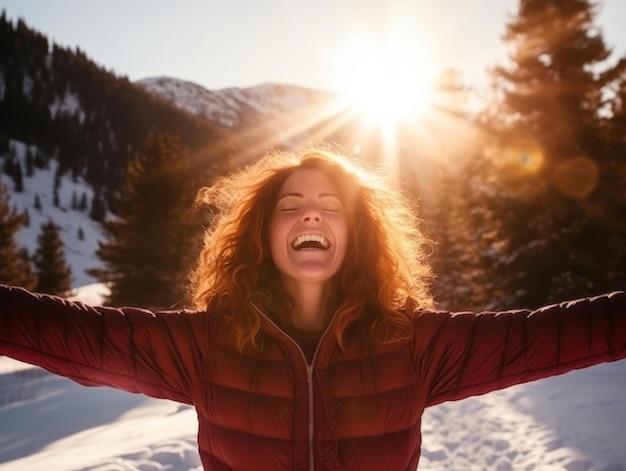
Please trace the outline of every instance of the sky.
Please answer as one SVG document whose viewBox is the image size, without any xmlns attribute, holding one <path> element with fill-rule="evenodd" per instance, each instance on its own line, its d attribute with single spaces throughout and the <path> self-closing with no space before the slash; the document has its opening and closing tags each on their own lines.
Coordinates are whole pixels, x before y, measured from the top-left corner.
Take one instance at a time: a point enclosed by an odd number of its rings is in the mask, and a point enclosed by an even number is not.
<svg viewBox="0 0 626 471">
<path fill-rule="evenodd" d="M 173 2 L 146 0 L 89 0 L 0 0 L 0 7 L 13 22 L 20 18 L 60 46 L 80 49 L 99 65 L 133 81 L 155 76 L 169 76 L 193 82 L 212 90 L 233 87 L 247 87 L 269 82 L 289 84 L 338 91 L 347 85 L 344 77 L 354 42 L 364 38 L 380 38 L 390 33 L 400 33 L 407 53 L 420 58 L 418 66 L 433 75 L 449 66 L 462 70 L 465 83 L 481 88 L 487 83 L 485 68 L 505 62 L 506 52 L 501 39 L 507 20 L 517 9 L 518 0 L 180 0 Z M 603 0 L 597 20 L 607 44 L 614 49 L 615 57 L 626 54 L 625 0 Z"/>
</svg>

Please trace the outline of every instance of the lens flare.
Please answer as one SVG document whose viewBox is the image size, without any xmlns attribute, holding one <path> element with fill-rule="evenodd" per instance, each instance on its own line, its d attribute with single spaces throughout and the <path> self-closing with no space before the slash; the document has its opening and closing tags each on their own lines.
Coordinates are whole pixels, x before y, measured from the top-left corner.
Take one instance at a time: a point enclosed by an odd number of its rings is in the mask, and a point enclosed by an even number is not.
<svg viewBox="0 0 626 471">
<path fill-rule="evenodd" d="M 584 156 L 580 156 L 564 160 L 557 165 L 551 175 L 552 184 L 564 195 L 575 199 L 582 200 L 588 197 L 593 191 L 597 185 L 599 180 L 599 170 L 597 164 L 592 160 Z"/>
<path fill-rule="evenodd" d="M 505 151 L 505 157 L 504 162 L 507 167 L 522 174 L 536 174 L 542 168 L 544 161 L 544 153 L 540 145 L 532 138 L 520 139 Z"/>
</svg>

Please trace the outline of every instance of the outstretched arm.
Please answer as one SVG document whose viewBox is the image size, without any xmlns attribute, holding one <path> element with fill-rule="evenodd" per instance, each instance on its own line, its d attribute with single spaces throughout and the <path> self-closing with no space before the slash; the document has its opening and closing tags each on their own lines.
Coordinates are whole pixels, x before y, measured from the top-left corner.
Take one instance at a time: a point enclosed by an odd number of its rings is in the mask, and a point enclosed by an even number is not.
<svg viewBox="0 0 626 471">
<path fill-rule="evenodd" d="M 604 362 L 626 358 L 626 292 L 615 292 L 610 294 L 547 306 L 536 310 L 522 310 L 502 312 L 466 313 L 426 313 L 418 321 L 414 352 L 416 365 L 428 392 L 427 405 L 478 395 L 517 384 L 547 377 Z"/>
<path fill-rule="evenodd" d="M 197 339 L 206 323 L 202 323 L 202 315 L 188 315 L 178 312 L 152 312 L 136 308 L 93 307 L 52 296 L 31 293 L 21 288 L 0 286 L 0 353 L 45 368 L 54 373 L 68 377 L 84 385 L 106 385 L 133 392 L 140 392 L 152 396 L 190 403 L 192 394 L 192 382 L 200 363 Z"/>
</svg>

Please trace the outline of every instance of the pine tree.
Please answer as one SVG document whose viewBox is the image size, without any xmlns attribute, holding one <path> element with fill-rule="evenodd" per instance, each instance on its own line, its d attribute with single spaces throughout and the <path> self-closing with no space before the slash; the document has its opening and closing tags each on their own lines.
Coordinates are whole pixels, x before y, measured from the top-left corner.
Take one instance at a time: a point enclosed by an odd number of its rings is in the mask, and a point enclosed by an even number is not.
<svg viewBox="0 0 626 471">
<path fill-rule="evenodd" d="M 132 304 L 159 308 L 170 306 L 184 299 L 186 277 L 195 260 L 199 246 L 200 226 L 191 212 L 197 186 L 193 182 L 187 156 L 181 151 L 178 138 L 170 134 L 156 134 L 149 138 L 145 147 L 129 164 L 126 184 L 121 196 L 114 201 L 117 215 L 103 224 L 107 240 L 101 244 L 98 253 L 106 268 L 91 271 L 100 281 L 110 283 L 111 293 L 108 303 L 116 304 Z"/>
<path fill-rule="evenodd" d="M 597 111 L 605 107 L 607 99 L 602 93 L 619 71 L 615 67 L 623 69 L 624 65 L 610 66 L 605 64 L 611 53 L 594 25 L 595 9 L 590 0 L 521 0 L 518 14 L 508 25 L 505 40 L 511 48 L 511 66 L 494 68 L 493 75 L 497 89 L 503 98 L 497 109 L 497 116 L 505 119 L 499 127 L 499 131 L 508 131 L 506 137 L 531 138 L 536 140 L 546 157 L 544 172 L 552 171 L 563 160 L 572 156 L 589 155 L 593 156 L 600 150 L 597 129 L 603 124 Z"/>
<path fill-rule="evenodd" d="M 71 209 L 74 210 L 78 210 L 78 199 L 77 195 L 76 190 L 73 190 L 71 198 Z"/>
<path fill-rule="evenodd" d="M 6 136 L 4 132 L 0 131 L 0 154 L 4 154 L 8 152 L 9 152 L 9 140 L 7 136 Z"/>
<path fill-rule="evenodd" d="M 34 173 L 34 158 L 33 154 L 30 149 L 27 150 L 25 162 L 26 166 L 26 174 L 28 177 L 32 177 Z"/>
<path fill-rule="evenodd" d="M 5 159 L 3 165 L 2 170 L 6 175 L 10 176 L 13 174 L 15 163 L 15 158 L 12 154 L 11 151 L 8 156 Z"/>
<path fill-rule="evenodd" d="M 44 156 L 40 150 L 36 150 L 34 158 L 33 163 L 36 168 L 43 169 L 47 168 L 47 160 Z"/>
<path fill-rule="evenodd" d="M 608 203 L 605 207 L 606 214 L 617 215 L 612 221 L 613 226 L 609 228 L 606 244 L 623 250 L 613 253 L 611 264 L 608 268 L 607 275 L 611 277 L 614 286 L 626 286 L 626 270 L 622 267 L 626 266 L 626 226 L 623 222 L 623 214 L 626 214 L 626 161 L 624 157 L 626 153 L 626 71 L 622 71 L 615 81 L 615 97 L 611 104 L 609 112 L 610 117 L 608 128 L 608 150 L 609 158 L 602 177 L 606 180 L 610 180 L 610 184 L 605 185 Z M 626 55 L 621 58 L 621 63 L 626 63 Z"/>
<path fill-rule="evenodd" d="M 85 192 L 83 192 L 80 199 L 78 206 L 78 210 L 82 212 L 86 211 L 88 206 L 87 203 L 87 196 Z"/>
<path fill-rule="evenodd" d="M 5 160 L 3 167 L 3 172 L 7 175 L 11 177 L 14 183 L 14 191 L 19 192 L 23 192 L 23 176 L 22 167 L 20 162 L 17 158 L 10 154 Z"/>
<path fill-rule="evenodd" d="M 38 281 L 33 271 L 25 249 L 16 247 L 15 236 L 23 224 L 23 216 L 10 211 L 7 193 L 4 186 L 0 181 L 0 283 L 4 283 L 22 286 L 28 289 L 33 289 Z"/>
<path fill-rule="evenodd" d="M 62 179 L 61 181 L 62 174 L 59 165 L 55 171 L 53 182 L 53 205 L 58 208 L 60 205 L 59 189 L 61 188 Z"/>
<path fill-rule="evenodd" d="M 492 165 L 482 177 L 491 183 L 489 204 L 501 222 L 498 235 L 505 250 L 492 274 L 506 291 L 514 294 L 509 304 L 531 306 L 566 298 L 605 291 L 613 282 L 605 276 L 613 248 L 606 245 L 606 232 L 616 214 L 606 215 L 606 185 L 610 182 L 601 179 L 606 170 L 606 144 L 603 138 L 606 121 L 598 111 L 606 106 L 606 87 L 624 65 L 608 66 L 606 62 L 611 53 L 593 23 L 596 14 L 594 5 L 589 0 L 521 0 L 518 13 L 508 25 L 505 38 L 511 49 L 510 66 L 497 68 L 492 72 L 496 94 L 501 99 L 487 112 L 485 120 L 496 139 L 495 149 L 489 156 Z"/>
<path fill-rule="evenodd" d="M 91 201 L 90 218 L 95 221 L 100 222 L 104 221 L 106 214 L 106 206 L 104 198 L 99 190 L 96 190 L 94 193 Z"/>
<path fill-rule="evenodd" d="M 68 295 L 71 291 L 72 272 L 65 259 L 64 248 L 57 226 L 53 222 L 49 221 L 42 225 L 37 241 L 38 245 L 34 258 L 35 266 L 38 277 L 38 282 L 36 290 L 40 292 L 58 295 Z"/>
<path fill-rule="evenodd" d="M 14 183 L 14 191 L 20 193 L 24 190 L 22 165 L 19 160 L 16 161 L 12 176 Z"/>
</svg>

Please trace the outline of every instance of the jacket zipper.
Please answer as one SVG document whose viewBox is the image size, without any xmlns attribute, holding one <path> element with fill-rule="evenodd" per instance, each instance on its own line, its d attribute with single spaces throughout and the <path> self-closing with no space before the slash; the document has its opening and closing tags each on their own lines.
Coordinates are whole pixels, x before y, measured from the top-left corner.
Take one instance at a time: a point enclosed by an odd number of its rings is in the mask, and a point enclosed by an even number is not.
<svg viewBox="0 0 626 471">
<path fill-rule="evenodd" d="M 254 308 L 287 339 L 296 346 L 305 365 L 307 373 L 308 397 L 308 416 L 309 428 L 308 432 L 309 454 L 309 471 L 314 471 L 315 467 L 314 452 L 314 413 L 313 382 L 313 373 L 315 361 L 322 341 L 332 324 L 332 319 L 320 338 L 316 347 L 311 363 L 309 364 L 303 351 L 298 343 L 281 329 L 266 315 L 255 305 L 251 303 Z"/>
<path fill-rule="evenodd" d="M 308 396 L 309 426 L 309 471 L 314 471 L 315 468 L 313 446 L 314 447 L 313 439 L 314 435 L 314 411 L 313 388 L 313 380 L 312 376 L 313 372 L 313 361 L 310 366 L 306 361 L 306 359 L 304 356 L 307 369 Z"/>
</svg>

